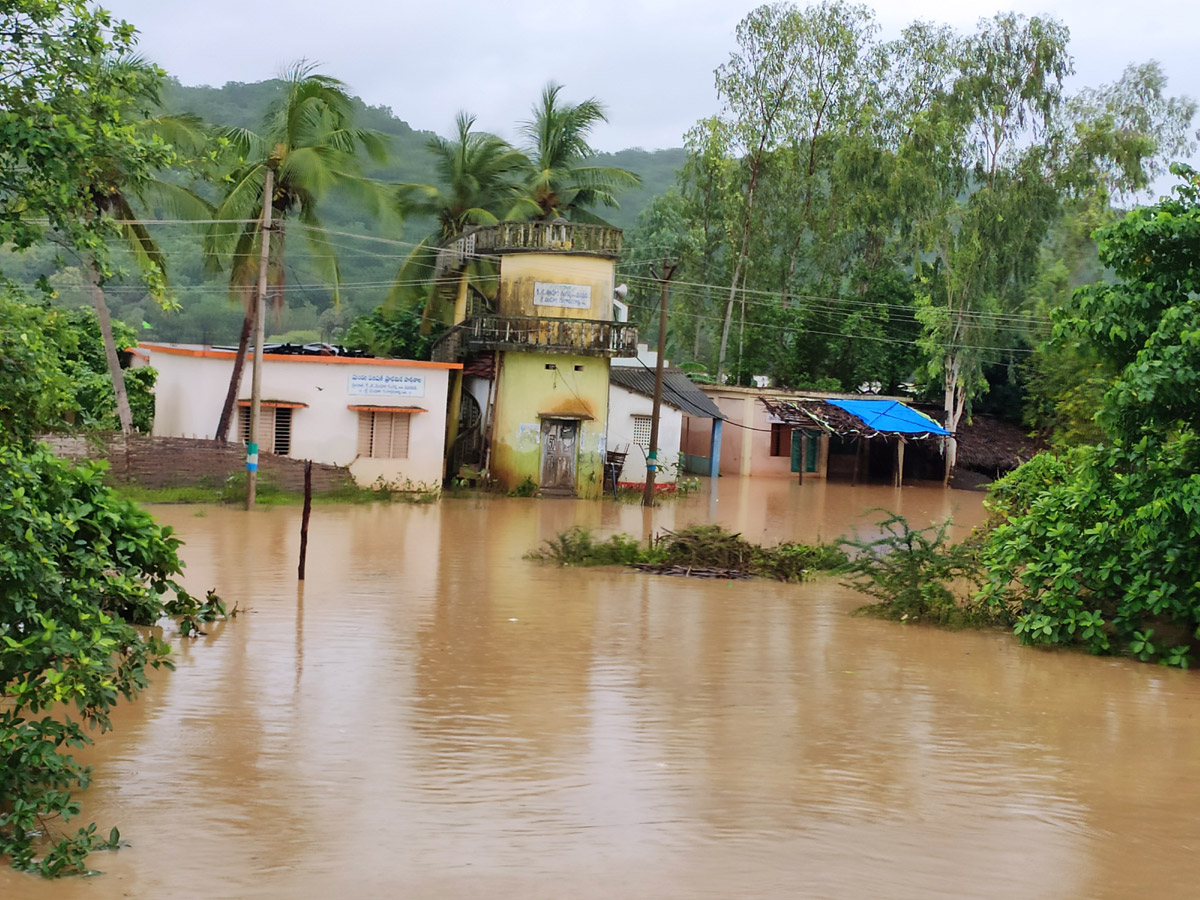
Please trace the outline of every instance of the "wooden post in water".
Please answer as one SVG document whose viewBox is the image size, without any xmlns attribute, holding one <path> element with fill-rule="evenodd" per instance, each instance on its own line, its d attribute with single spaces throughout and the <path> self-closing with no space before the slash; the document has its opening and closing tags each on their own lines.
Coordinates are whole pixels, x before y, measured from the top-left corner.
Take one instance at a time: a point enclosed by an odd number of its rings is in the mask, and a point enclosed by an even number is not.
<svg viewBox="0 0 1200 900">
<path fill-rule="evenodd" d="M 311 511 L 312 481 L 312 460 L 306 460 L 304 471 L 304 499 L 300 538 L 300 551 L 298 569 L 298 580 L 303 581 L 305 577 L 306 556 L 308 535 L 308 528 Z"/>
<path fill-rule="evenodd" d="M 904 458 L 905 444 L 903 437 L 897 436 L 896 464 L 895 485 L 897 488 L 902 487 Z"/>
</svg>

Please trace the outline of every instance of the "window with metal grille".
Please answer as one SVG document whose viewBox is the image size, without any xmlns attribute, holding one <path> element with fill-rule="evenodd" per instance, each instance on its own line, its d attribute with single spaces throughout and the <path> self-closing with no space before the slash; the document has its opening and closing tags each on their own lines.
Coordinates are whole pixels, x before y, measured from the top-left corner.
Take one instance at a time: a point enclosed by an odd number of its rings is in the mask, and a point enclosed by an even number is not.
<svg viewBox="0 0 1200 900">
<path fill-rule="evenodd" d="M 290 452 L 292 416 L 293 410 L 289 408 L 273 407 L 264 406 L 260 408 L 260 433 L 259 448 L 260 452 L 270 452 L 287 456 Z M 251 410 L 248 406 L 239 406 L 239 433 L 241 442 L 249 444 Z"/>
<path fill-rule="evenodd" d="M 633 440 L 648 452 L 650 444 L 652 417 L 650 416 L 635 415 L 633 418 Z"/>
<path fill-rule="evenodd" d="M 360 457 L 402 459 L 408 457 L 409 438 L 411 414 L 384 410 L 359 410 L 358 453 Z"/>
<path fill-rule="evenodd" d="M 792 430 L 790 425 L 779 423 L 771 423 L 770 457 L 790 456 L 792 448 Z"/>
</svg>

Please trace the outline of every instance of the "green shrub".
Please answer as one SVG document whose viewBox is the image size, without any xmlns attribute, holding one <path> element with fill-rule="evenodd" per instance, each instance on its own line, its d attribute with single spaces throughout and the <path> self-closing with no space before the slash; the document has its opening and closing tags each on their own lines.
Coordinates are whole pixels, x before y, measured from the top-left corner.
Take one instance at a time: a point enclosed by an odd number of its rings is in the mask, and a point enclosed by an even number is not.
<svg viewBox="0 0 1200 900">
<path fill-rule="evenodd" d="M 643 552 L 638 541 L 631 537 L 621 534 L 614 535 L 604 541 L 597 541 L 588 529 L 576 526 L 543 543 L 542 549 L 529 552 L 526 558 L 557 563 L 561 565 L 589 566 L 606 565 L 630 565 L 643 561 Z"/>
<path fill-rule="evenodd" d="M 537 484 L 527 475 L 524 480 L 509 492 L 507 496 L 514 497 L 531 497 L 535 495 L 539 489 Z"/>
<path fill-rule="evenodd" d="M 109 712 L 121 697 L 131 698 L 147 685 L 147 667 L 171 666 L 165 641 L 134 626 L 151 626 L 166 616 L 178 619 L 183 635 L 195 634 L 203 623 L 225 615 L 221 601 L 210 593 L 204 602 L 191 597 L 174 579 L 182 568 L 176 552 L 181 543 L 168 528 L 160 528 L 146 511 L 119 497 L 102 483 L 100 466 L 72 467 L 41 447 L 28 452 L 0 445 L 0 685 L 4 685 L 5 703 L 0 709 L 0 854 L 9 857 L 13 866 L 50 876 L 85 870 L 89 851 L 115 845 L 119 837 L 114 829 L 107 838 L 98 837 L 95 824 L 52 842 L 37 841 L 48 819 L 74 817 L 80 810 L 69 791 L 87 785 L 90 775 L 68 752 L 89 743 L 88 729 L 109 729 Z"/>
<path fill-rule="evenodd" d="M 923 529 L 913 529 L 902 516 L 893 515 L 878 523 L 884 535 L 872 541 L 842 540 L 842 545 L 850 549 L 850 560 L 843 569 L 853 587 L 877 599 L 878 603 L 864 607 L 862 611 L 898 621 L 916 621 L 952 627 L 987 624 L 996 621 L 992 610 L 973 596 L 974 591 L 955 591 L 962 582 L 978 584 L 979 566 L 976 555 L 969 546 L 950 544 L 947 537 L 949 521 Z"/>
</svg>

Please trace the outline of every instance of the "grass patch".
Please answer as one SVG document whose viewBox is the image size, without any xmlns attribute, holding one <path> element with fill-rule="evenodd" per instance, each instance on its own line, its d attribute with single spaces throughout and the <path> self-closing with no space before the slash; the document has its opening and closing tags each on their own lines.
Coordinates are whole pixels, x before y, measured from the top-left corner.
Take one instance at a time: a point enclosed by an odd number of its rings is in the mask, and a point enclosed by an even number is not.
<svg viewBox="0 0 1200 900">
<path fill-rule="evenodd" d="M 628 535 L 618 534 L 601 541 L 588 530 L 577 526 L 561 533 L 525 556 L 530 559 L 562 565 L 582 566 L 615 565 L 660 567 L 698 573 L 715 571 L 736 572 L 792 582 L 804 580 L 810 572 L 835 569 L 847 564 L 847 555 L 838 546 L 786 543 L 771 547 L 753 544 L 736 534 L 715 525 L 703 525 L 672 531 L 664 531 L 645 544 Z"/>
<path fill-rule="evenodd" d="M 207 483 L 159 488 L 152 488 L 134 484 L 117 484 L 112 488 L 125 499 L 144 504 L 222 504 L 235 505 L 245 502 L 245 473 L 236 473 L 218 484 Z M 421 486 L 381 484 L 368 487 L 348 483 L 329 491 L 312 493 L 313 505 L 348 504 L 366 504 L 382 502 L 398 502 L 420 504 L 434 502 L 439 498 L 439 492 Z M 273 479 L 260 475 L 256 488 L 256 505 L 261 506 L 303 505 L 303 491 L 285 490 Z"/>
</svg>

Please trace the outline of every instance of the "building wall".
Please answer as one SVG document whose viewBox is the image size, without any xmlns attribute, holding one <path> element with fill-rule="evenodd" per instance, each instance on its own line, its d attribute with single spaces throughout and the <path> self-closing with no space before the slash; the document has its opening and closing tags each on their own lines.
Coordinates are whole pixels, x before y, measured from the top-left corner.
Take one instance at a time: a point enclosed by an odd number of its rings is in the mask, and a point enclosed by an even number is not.
<svg viewBox="0 0 1200 900">
<path fill-rule="evenodd" d="M 680 450 L 687 457 L 692 468 L 688 469 L 689 473 L 707 476 L 711 473 L 710 459 L 714 421 L 708 418 L 682 414 Z M 731 426 L 728 431 L 721 432 L 723 441 L 737 430 Z"/>
<path fill-rule="evenodd" d="M 861 399 L 862 395 L 804 391 L 783 391 L 776 388 L 758 388 L 706 385 L 701 388 L 717 405 L 728 420 L 723 434 L 720 467 L 721 475 L 796 476 L 791 470 L 790 451 L 778 457 L 771 457 L 771 418 L 759 398 L 802 399 Z M 693 455 L 707 454 L 707 446 L 700 448 L 700 434 L 707 434 L 703 423 L 688 421 L 684 443 L 684 452 Z M 808 473 L 810 477 L 826 478 L 828 469 L 830 438 L 824 433 L 820 438 L 816 473 Z M 874 398 L 905 401 L 905 398 L 879 395 Z"/>
<path fill-rule="evenodd" d="M 612 260 L 598 257 L 543 253 L 508 253 L 502 259 L 496 311 L 499 315 L 611 320 L 614 283 L 614 264 Z M 535 286 L 537 282 L 586 286 L 590 288 L 590 306 L 585 309 L 566 308 L 553 306 L 534 305 Z"/>
<path fill-rule="evenodd" d="M 618 482 L 644 484 L 646 480 L 646 457 L 636 444 L 633 433 L 635 416 L 651 416 L 653 409 L 653 399 L 614 384 L 610 386 L 607 449 L 615 451 L 629 450 L 624 467 L 618 477 Z M 660 408 L 659 448 L 658 457 L 660 467 L 656 474 L 656 484 L 675 483 L 680 471 L 679 458 L 683 415 L 681 411 L 664 404 Z"/>
<path fill-rule="evenodd" d="M 576 489 L 580 497 L 594 499 L 602 495 L 605 452 L 605 428 L 608 412 L 609 366 L 607 358 L 509 351 L 503 354 L 497 388 L 491 474 L 510 491 L 528 478 L 535 484 L 541 484 L 541 418 L 581 418 L 576 461 Z M 505 268 L 513 257 L 505 257 Z"/>
<path fill-rule="evenodd" d="M 293 411 L 290 457 L 349 467 L 357 482 L 368 486 L 380 479 L 399 486 L 407 482 L 429 488 L 441 485 L 449 370 L 459 365 L 397 360 L 354 360 L 336 357 L 268 357 L 262 371 L 262 400 L 308 404 Z M 233 366 L 233 352 L 142 345 L 159 374 L 155 388 L 156 410 L 153 435 L 213 439 Z M 409 406 L 427 410 L 411 415 L 408 455 L 406 459 L 358 458 L 358 412 L 348 409 L 352 405 Z M 352 392 L 351 376 L 370 376 L 383 374 L 419 378 L 422 382 L 412 396 L 378 396 Z M 238 400 L 250 398 L 252 372 L 249 360 L 244 368 Z"/>
</svg>

